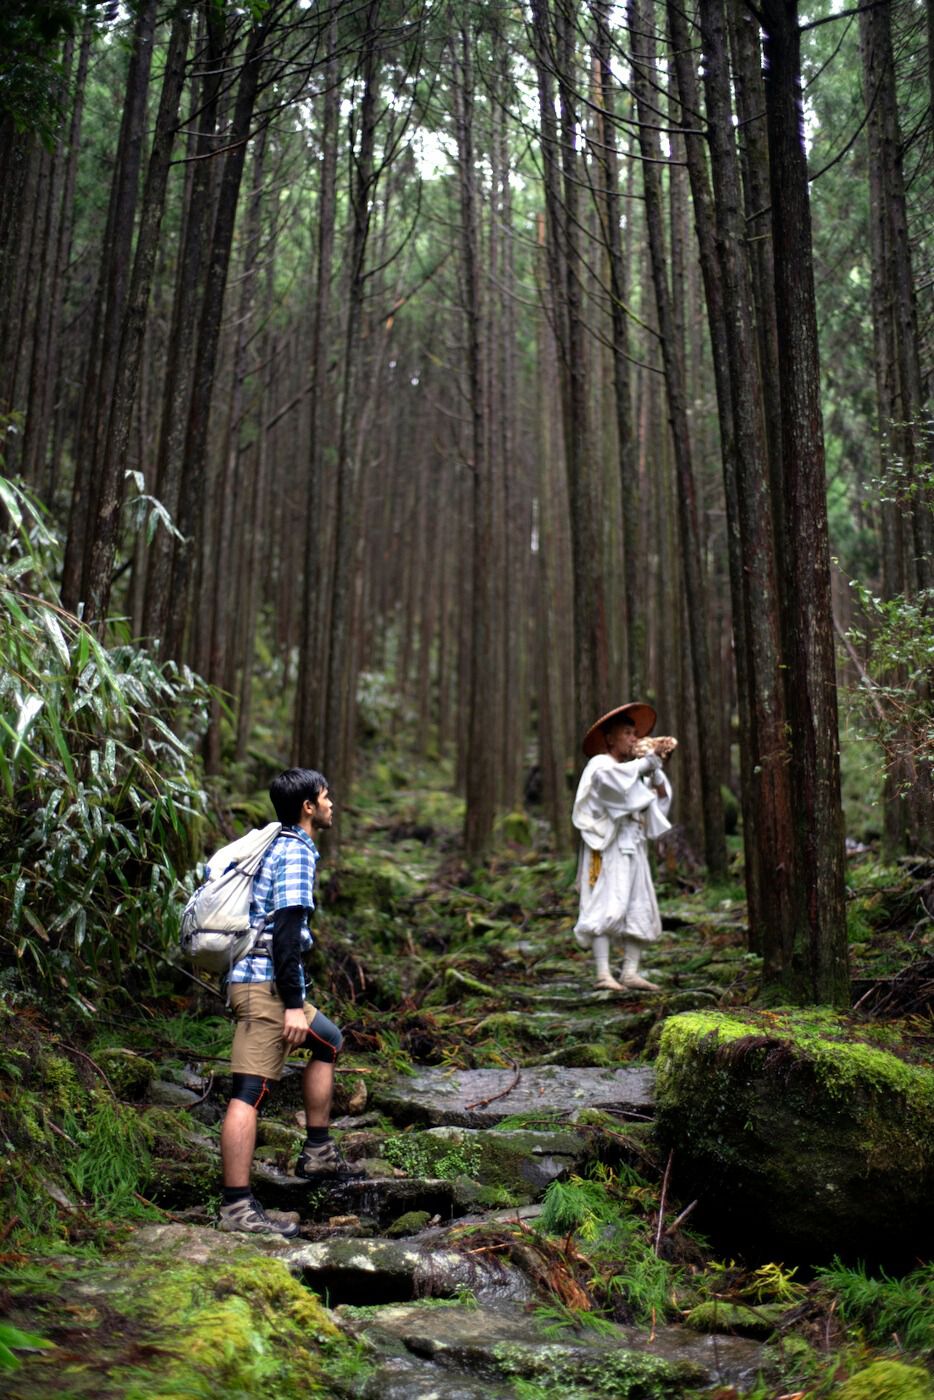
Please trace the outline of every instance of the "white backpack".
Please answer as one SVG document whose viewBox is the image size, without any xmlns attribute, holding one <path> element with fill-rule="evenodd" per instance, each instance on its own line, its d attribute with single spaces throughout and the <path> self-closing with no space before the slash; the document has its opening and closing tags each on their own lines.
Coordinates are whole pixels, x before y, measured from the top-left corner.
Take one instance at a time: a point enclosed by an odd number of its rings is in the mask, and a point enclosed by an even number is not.
<svg viewBox="0 0 934 1400">
<path fill-rule="evenodd" d="M 182 912 L 179 941 L 181 954 L 202 972 L 228 975 L 234 964 L 251 952 L 262 930 L 262 923 L 251 929 L 249 919 L 253 881 L 271 844 L 283 830 L 281 823 L 273 822 L 262 828 L 254 830 L 216 852 L 205 867 L 205 880 L 192 895 Z"/>
</svg>

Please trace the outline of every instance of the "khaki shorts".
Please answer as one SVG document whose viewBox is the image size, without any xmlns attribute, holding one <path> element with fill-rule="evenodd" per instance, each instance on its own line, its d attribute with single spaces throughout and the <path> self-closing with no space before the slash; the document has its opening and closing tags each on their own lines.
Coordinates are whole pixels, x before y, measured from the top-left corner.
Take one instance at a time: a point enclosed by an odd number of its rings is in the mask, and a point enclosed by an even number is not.
<svg viewBox="0 0 934 1400">
<path fill-rule="evenodd" d="M 231 1058 L 232 1073 L 252 1075 L 275 1081 L 280 1079 L 289 1048 L 282 1035 L 285 1008 L 279 996 L 272 991 L 272 982 L 231 984 L 230 988 L 231 1004 L 236 1021 Z M 304 1012 L 309 1026 L 317 1013 L 314 1006 L 305 1001 Z"/>
</svg>

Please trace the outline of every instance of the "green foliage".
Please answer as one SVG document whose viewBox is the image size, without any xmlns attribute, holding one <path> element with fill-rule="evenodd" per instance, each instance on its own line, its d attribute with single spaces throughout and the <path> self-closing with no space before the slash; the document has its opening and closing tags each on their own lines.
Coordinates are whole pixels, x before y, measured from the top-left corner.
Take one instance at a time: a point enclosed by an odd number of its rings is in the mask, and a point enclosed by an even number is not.
<svg viewBox="0 0 934 1400">
<path fill-rule="evenodd" d="M 616 1227 L 622 1222 L 619 1209 L 602 1184 L 573 1176 L 569 1181 L 555 1180 L 548 1185 L 543 1202 L 538 1226 L 547 1233 L 556 1234 L 579 1233 L 582 1239 L 594 1239 L 602 1227 L 609 1225 Z"/>
<path fill-rule="evenodd" d="M 923 590 L 911 597 L 901 595 L 885 600 L 856 582 L 852 583 L 868 622 L 865 627 L 851 629 L 849 639 L 862 654 L 865 678 L 848 692 L 849 705 L 865 738 L 877 746 L 870 750 L 869 767 L 880 751 L 886 770 L 896 774 L 902 793 L 929 780 L 934 772 L 934 697 L 929 683 L 934 666 L 934 589 Z"/>
<path fill-rule="evenodd" d="M 895 1333 L 907 1351 L 934 1352 L 934 1264 L 927 1264 L 899 1279 L 890 1278 L 884 1271 L 872 1277 L 863 1266 L 848 1269 L 836 1258 L 831 1267 L 819 1270 L 817 1275 L 823 1286 L 835 1295 L 841 1315 L 846 1322 L 859 1324 L 869 1341 L 885 1345 Z"/>
<path fill-rule="evenodd" d="M 0 542 L 0 854 L 2 861 L 0 946 L 7 962 L 18 963 L 27 979 L 60 986 L 62 974 L 75 994 L 101 972 L 109 985 L 119 985 L 133 963 L 149 961 L 144 942 L 166 945 L 174 932 L 173 898 L 179 873 L 194 862 L 197 820 L 205 805 L 192 746 L 206 719 L 209 691 L 187 668 L 158 664 L 148 652 L 125 643 L 105 648 L 92 629 L 59 607 L 51 580 L 59 571 L 61 550 L 36 501 L 21 487 L 0 477 L 0 496 L 12 526 Z"/>
<path fill-rule="evenodd" d="M 572 1176 L 568 1181 L 552 1181 L 546 1191 L 538 1225 L 546 1234 L 574 1235 L 595 1272 L 589 1286 L 614 1313 L 621 1304 L 625 1313 L 641 1325 L 663 1318 L 673 1307 L 673 1293 L 680 1271 L 656 1255 L 638 1210 L 653 1203 L 653 1192 L 631 1167 L 623 1169 L 623 1176 L 603 1166 L 598 1169 L 598 1180 Z"/>
<path fill-rule="evenodd" d="M 47 1349 L 52 1347 L 52 1343 L 34 1334 L 22 1331 L 8 1323 L 0 1322 L 0 1369 L 16 1369 L 22 1364 L 14 1353 L 14 1349 L 25 1350 Z"/>
<path fill-rule="evenodd" d="M 9 116 L 18 132 L 36 131 L 48 144 L 52 143 L 61 106 L 63 82 L 63 69 L 61 61 L 61 40 L 66 35 L 74 35 L 84 7 L 69 0 L 5 0 L 0 9 L 0 117 Z M 90 9 L 98 0 L 86 0 Z"/>
<path fill-rule="evenodd" d="M 475 1140 L 465 1139 L 459 1143 L 452 1143 L 439 1151 L 437 1143 L 425 1135 L 400 1134 L 385 1139 L 380 1148 L 381 1155 L 392 1164 L 407 1172 L 409 1176 L 453 1180 L 461 1176 L 472 1178 L 480 1167 L 482 1152 L 480 1145 Z"/>
<path fill-rule="evenodd" d="M 107 1202 L 109 1209 L 119 1209 L 127 1204 L 147 1181 L 151 1170 L 149 1135 L 145 1121 L 133 1108 L 99 1094 L 83 1135 L 82 1149 L 71 1169 L 71 1176 L 77 1191 L 99 1203 Z"/>
<path fill-rule="evenodd" d="M 357 722 L 362 735 L 370 739 L 385 735 L 399 727 L 411 727 L 414 717 L 392 675 L 387 671 L 370 670 L 359 673 L 357 684 Z"/>
</svg>

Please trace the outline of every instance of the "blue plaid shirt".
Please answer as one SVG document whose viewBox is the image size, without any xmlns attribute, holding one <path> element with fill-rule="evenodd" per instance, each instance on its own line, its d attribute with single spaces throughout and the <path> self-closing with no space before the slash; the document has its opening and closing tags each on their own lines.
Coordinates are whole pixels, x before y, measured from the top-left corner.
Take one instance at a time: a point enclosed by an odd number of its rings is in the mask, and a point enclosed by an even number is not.
<svg viewBox="0 0 934 1400">
<path fill-rule="evenodd" d="M 250 911 L 251 928 L 270 929 L 276 911 L 287 908 L 303 907 L 305 911 L 301 935 L 301 950 L 303 954 L 312 948 L 313 941 L 308 922 L 314 907 L 314 885 L 319 853 L 311 837 L 299 828 L 292 826 L 276 837 L 266 854 L 253 883 Z M 235 964 L 229 979 L 231 983 L 272 982 L 271 934 L 265 944 L 260 934 L 260 947 Z M 302 973 L 302 990 L 304 995 L 304 977 Z"/>
</svg>

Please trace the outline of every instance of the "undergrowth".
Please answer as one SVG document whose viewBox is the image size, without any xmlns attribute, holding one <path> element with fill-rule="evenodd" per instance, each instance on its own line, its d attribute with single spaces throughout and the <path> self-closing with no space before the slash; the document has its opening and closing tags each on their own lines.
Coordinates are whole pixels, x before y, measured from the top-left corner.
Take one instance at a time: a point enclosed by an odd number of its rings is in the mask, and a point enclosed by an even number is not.
<svg viewBox="0 0 934 1400">
<path fill-rule="evenodd" d="M 900 1278 L 891 1278 L 881 1269 L 875 1277 L 863 1266 L 848 1268 L 836 1259 L 832 1266 L 816 1271 L 821 1285 L 833 1295 L 845 1322 L 858 1326 L 868 1341 L 880 1345 L 889 1344 L 894 1337 L 909 1352 L 934 1356 L 934 1263 L 928 1263 Z"/>
<path fill-rule="evenodd" d="M 211 692 L 188 668 L 158 663 L 151 653 L 126 641 L 105 647 L 92 628 L 59 606 L 53 581 L 61 572 L 61 543 L 47 525 L 43 508 L 26 490 L 0 476 L 0 497 L 10 524 L 0 546 L 0 962 L 17 971 L 26 986 L 53 989 L 93 1016 L 88 996 L 119 988 L 139 970 L 154 983 L 162 971 L 159 954 L 173 934 L 173 902 L 178 876 L 195 862 L 198 818 L 206 806 L 193 747 L 206 721 Z"/>
</svg>

